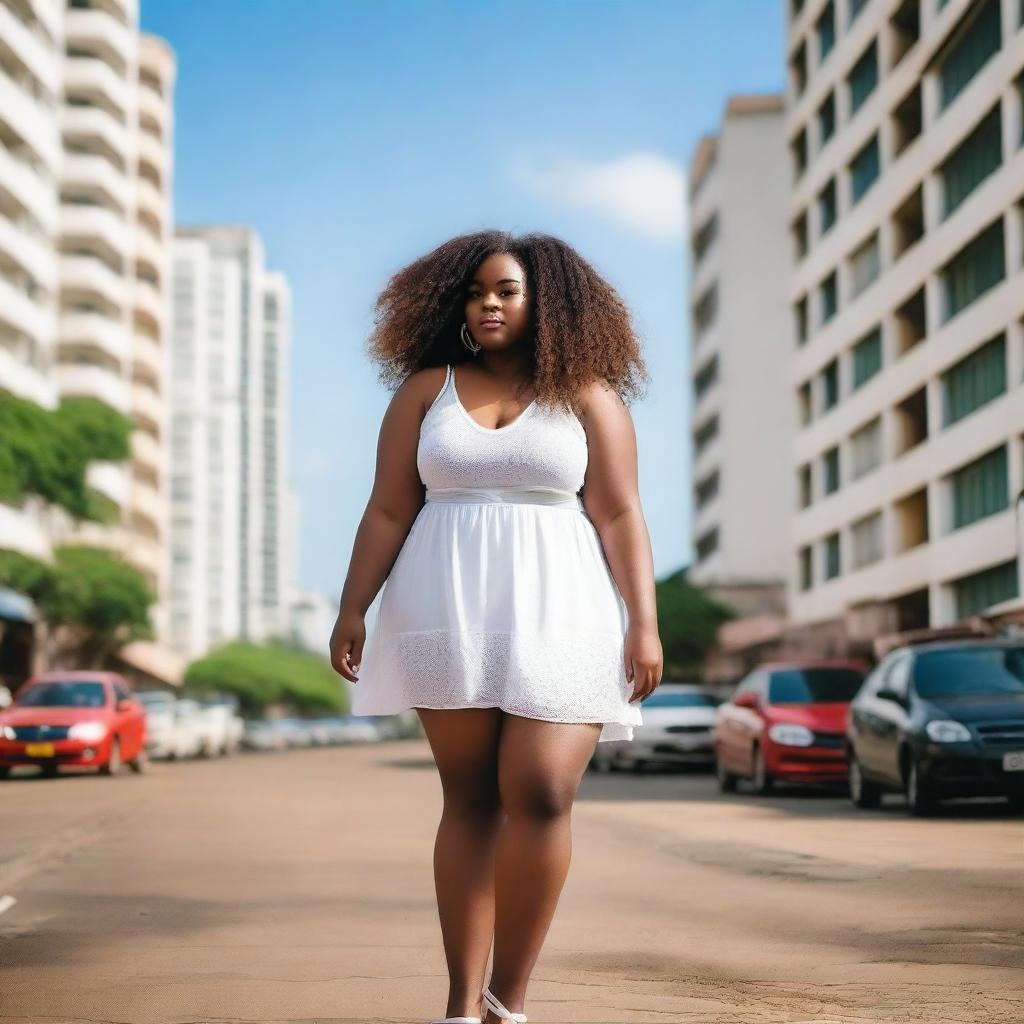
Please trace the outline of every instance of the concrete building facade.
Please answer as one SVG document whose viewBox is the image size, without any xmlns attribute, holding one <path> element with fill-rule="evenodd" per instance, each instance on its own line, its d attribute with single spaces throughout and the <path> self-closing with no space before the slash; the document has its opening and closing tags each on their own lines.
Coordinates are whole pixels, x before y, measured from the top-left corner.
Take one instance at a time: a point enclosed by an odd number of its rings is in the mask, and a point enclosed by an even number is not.
<svg viewBox="0 0 1024 1024">
<path fill-rule="evenodd" d="M 747 614 L 782 612 L 790 559 L 794 493 L 790 475 L 779 470 L 788 463 L 795 430 L 795 417 L 788 381 L 794 334 L 786 300 L 790 268 L 785 214 L 789 185 L 782 96 L 735 96 L 728 101 L 718 133 L 701 139 L 690 165 L 690 278 L 693 471 L 692 475 L 694 560 L 687 576 Z"/>
<path fill-rule="evenodd" d="M 1024 590 L 1014 503 L 1024 484 L 1024 8 L 1018 0 L 788 0 L 787 138 L 790 162 L 789 234 L 795 267 L 788 294 L 796 338 L 788 393 L 799 414 L 792 466 L 797 506 L 788 577 L 791 617 L 798 626 L 856 643 L 883 631 L 948 626 L 1013 598 Z"/>
</svg>

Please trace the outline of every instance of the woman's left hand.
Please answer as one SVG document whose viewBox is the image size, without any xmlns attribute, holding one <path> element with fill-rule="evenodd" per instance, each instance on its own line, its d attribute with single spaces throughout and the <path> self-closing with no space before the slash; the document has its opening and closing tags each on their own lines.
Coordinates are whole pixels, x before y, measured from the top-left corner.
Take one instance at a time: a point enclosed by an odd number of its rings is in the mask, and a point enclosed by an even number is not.
<svg viewBox="0 0 1024 1024">
<path fill-rule="evenodd" d="M 627 678 L 633 684 L 634 690 L 633 695 L 628 699 L 630 704 L 644 699 L 660 684 L 663 670 L 663 653 L 657 626 L 636 626 L 630 625 L 625 635 L 624 646 L 624 659 Z"/>
</svg>

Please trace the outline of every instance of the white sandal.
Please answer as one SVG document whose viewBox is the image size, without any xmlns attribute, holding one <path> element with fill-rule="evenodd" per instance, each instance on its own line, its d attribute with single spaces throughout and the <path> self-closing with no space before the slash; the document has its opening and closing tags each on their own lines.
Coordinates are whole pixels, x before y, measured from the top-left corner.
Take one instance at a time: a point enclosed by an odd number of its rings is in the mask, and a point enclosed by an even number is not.
<svg viewBox="0 0 1024 1024">
<path fill-rule="evenodd" d="M 503 1020 L 507 1020 L 521 1024 L 525 1024 L 528 1020 L 526 1013 L 513 1013 L 503 1006 L 494 996 L 488 987 L 483 994 L 484 1003 L 486 1008 Z"/>
<path fill-rule="evenodd" d="M 482 1024 L 481 1018 L 477 1017 L 458 1016 L 430 1022 L 430 1024 Z"/>
</svg>

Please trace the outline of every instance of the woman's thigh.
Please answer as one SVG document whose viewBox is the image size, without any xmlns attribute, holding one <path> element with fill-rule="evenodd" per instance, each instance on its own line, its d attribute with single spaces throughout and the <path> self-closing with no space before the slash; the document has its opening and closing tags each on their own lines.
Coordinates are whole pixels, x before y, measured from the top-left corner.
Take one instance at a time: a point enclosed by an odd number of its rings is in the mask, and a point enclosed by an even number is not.
<svg viewBox="0 0 1024 1024">
<path fill-rule="evenodd" d="M 503 712 L 498 708 L 430 709 L 416 707 L 439 772 L 446 805 L 450 808 L 480 806 L 490 810 L 498 802 L 497 769 L 499 741 L 503 725 Z"/>
<path fill-rule="evenodd" d="M 499 740 L 498 761 L 498 787 L 503 806 L 507 812 L 542 817 L 556 817 L 570 810 L 601 730 L 601 723 L 557 723 L 506 714 Z"/>
</svg>

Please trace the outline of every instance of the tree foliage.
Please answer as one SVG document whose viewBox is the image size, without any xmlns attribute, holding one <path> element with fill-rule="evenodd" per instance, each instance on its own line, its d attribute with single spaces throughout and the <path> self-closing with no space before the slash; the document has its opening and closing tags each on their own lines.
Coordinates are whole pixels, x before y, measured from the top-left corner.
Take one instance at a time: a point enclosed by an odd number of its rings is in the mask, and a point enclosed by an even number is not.
<svg viewBox="0 0 1024 1024">
<path fill-rule="evenodd" d="M 727 606 L 711 599 L 687 580 L 685 567 L 657 581 L 656 588 L 659 633 L 662 641 L 664 656 L 663 682 L 697 675 L 707 653 L 714 645 L 717 629 L 724 622 L 735 617 L 735 612 Z"/>
<path fill-rule="evenodd" d="M 18 396 L 0 391 L 0 501 L 16 504 L 32 493 L 65 509 L 80 520 L 109 521 L 111 508 L 86 484 L 86 471 L 89 461 L 122 461 L 130 456 L 131 420 L 98 399 L 84 396 L 65 398 L 57 409 L 51 410 Z"/>
<path fill-rule="evenodd" d="M 308 652 L 291 649 L 281 644 L 258 645 L 238 640 L 219 648 L 189 665 L 184 680 L 186 688 L 201 693 L 220 690 L 236 695 L 246 713 L 260 713 L 268 704 L 280 702 L 290 703 L 303 712 L 329 711 L 343 713 L 348 711 L 348 700 L 340 679 L 327 660 Z"/>
</svg>

